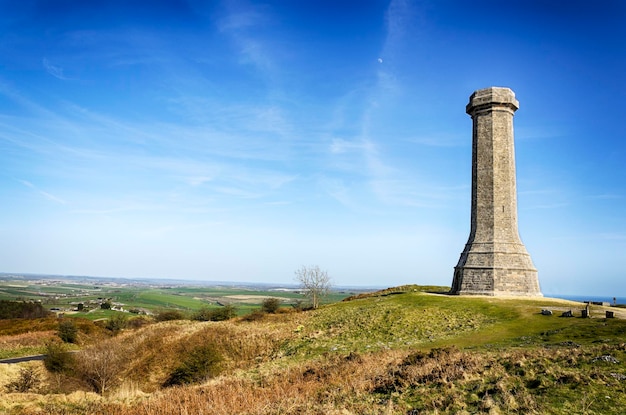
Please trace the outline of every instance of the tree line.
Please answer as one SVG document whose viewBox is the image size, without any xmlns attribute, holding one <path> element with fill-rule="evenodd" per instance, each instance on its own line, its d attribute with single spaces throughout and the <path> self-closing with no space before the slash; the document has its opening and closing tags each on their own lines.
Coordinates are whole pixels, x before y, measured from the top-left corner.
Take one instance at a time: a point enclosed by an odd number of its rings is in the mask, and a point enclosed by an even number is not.
<svg viewBox="0 0 626 415">
<path fill-rule="evenodd" d="M 41 303 L 35 302 L 20 301 L 0 300 L 0 319 L 29 319 L 42 318 L 50 316 L 51 312 L 44 308 Z"/>
</svg>

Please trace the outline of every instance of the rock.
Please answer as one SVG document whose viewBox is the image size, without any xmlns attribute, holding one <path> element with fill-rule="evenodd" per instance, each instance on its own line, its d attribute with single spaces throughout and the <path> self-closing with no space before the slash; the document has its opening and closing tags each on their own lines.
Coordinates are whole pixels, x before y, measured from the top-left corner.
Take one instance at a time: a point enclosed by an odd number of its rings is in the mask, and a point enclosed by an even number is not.
<svg viewBox="0 0 626 415">
<path fill-rule="evenodd" d="M 592 358 L 592 362 L 604 361 L 604 362 L 617 364 L 618 362 L 619 364 L 619 360 L 609 355 L 602 355 L 604 356 L 597 357 L 593 359 Z"/>
</svg>

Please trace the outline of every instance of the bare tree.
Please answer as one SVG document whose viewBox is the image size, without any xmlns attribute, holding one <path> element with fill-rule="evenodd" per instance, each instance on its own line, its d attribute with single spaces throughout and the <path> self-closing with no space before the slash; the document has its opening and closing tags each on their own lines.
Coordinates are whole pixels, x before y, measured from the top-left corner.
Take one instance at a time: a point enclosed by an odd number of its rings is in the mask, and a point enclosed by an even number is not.
<svg viewBox="0 0 626 415">
<path fill-rule="evenodd" d="M 321 299 L 329 293 L 331 288 L 331 281 L 327 271 L 321 270 L 319 266 L 302 266 L 301 268 L 295 271 L 296 279 L 301 285 L 304 291 L 304 295 L 310 299 L 314 309 L 318 308 Z"/>
<path fill-rule="evenodd" d="M 122 371 L 124 366 L 126 351 L 118 344 L 109 341 L 99 343 L 77 354 L 76 371 L 97 393 L 103 394 L 116 384 L 118 377 Z"/>
</svg>

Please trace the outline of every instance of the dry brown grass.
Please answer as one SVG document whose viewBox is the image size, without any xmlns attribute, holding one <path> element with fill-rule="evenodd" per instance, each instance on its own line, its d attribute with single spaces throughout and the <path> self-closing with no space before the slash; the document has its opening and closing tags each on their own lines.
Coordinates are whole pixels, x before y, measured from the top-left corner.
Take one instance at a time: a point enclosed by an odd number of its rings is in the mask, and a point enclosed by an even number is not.
<svg viewBox="0 0 626 415">
<path fill-rule="evenodd" d="M 31 319 L 8 319 L 0 320 L 0 336 L 13 335 L 38 331 L 45 331 L 56 330 L 58 326 L 58 321 L 54 316 L 49 318 Z"/>
<path fill-rule="evenodd" d="M 246 414 L 334 414 L 365 413 L 378 414 L 395 413 L 389 410 L 395 406 L 390 401 L 373 398 L 370 392 L 375 385 L 376 379 L 385 375 L 388 364 L 401 358 L 396 353 L 388 352 L 384 354 L 365 356 L 350 355 L 342 357 L 338 356 L 304 364 L 297 364 L 286 369 L 275 367 L 245 374 L 240 372 L 236 375 L 226 376 L 211 380 L 204 385 L 195 387 L 175 388 L 158 392 L 140 403 L 129 406 L 124 404 L 110 402 L 97 407 L 93 406 L 89 409 L 95 414 L 131 415 L 138 414 L 164 415 L 177 414 L 213 414 L 217 415 Z"/>
<path fill-rule="evenodd" d="M 46 331 L 37 331 L 12 335 L 0 336 L 0 359 L 14 354 L 13 351 L 15 351 L 26 348 L 41 348 L 45 347 L 45 344 L 56 337 L 56 331 L 52 330 Z"/>
</svg>

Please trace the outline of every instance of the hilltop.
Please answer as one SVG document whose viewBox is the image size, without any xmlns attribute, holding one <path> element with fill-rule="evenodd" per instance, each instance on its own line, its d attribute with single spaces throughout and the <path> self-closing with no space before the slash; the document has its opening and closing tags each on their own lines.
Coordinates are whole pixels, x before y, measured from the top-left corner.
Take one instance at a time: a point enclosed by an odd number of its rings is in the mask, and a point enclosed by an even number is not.
<svg viewBox="0 0 626 415">
<path fill-rule="evenodd" d="M 90 391 L 90 381 L 65 372 L 47 373 L 39 362 L 22 367 L 35 367 L 43 381 L 35 393 L 7 393 L 0 401 L 0 411 L 11 414 L 180 414 L 365 414 L 510 413 L 564 414 L 579 413 L 618 414 L 626 404 L 626 370 L 621 362 L 626 361 L 626 309 L 592 306 L 590 318 L 580 318 L 581 303 L 547 298 L 533 299 L 449 296 L 435 293 L 436 287 L 405 286 L 350 298 L 309 311 L 292 311 L 241 317 L 221 322 L 167 321 L 124 330 L 117 335 L 82 344 L 80 354 L 90 355 L 90 361 L 107 359 L 114 374 L 101 395 Z M 2 366 L 0 376 L 5 385 L 18 376 L 18 369 Z M 577 318 L 558 317 L 570 309 Z M 604 318 L 607 310 L 613 311 L 616 318 Z M 541 315 L 543 309 L 552 310 L 553 316 Z M 190 382 L 177 382 L 187 376 Z"/>
</svg>

